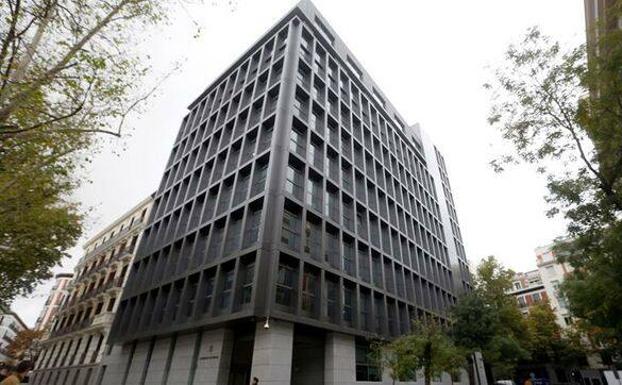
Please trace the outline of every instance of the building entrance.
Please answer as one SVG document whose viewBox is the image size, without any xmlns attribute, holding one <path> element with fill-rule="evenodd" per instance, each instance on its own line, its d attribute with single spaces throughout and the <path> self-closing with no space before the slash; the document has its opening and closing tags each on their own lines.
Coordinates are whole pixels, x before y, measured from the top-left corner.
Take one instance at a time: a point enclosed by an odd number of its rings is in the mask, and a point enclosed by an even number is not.
<svg viewBox="0 0 622 385">
<path fill-rule="evenodd" d="M 254 334 L 252 331 L 249 331 L 235 334 L 230 366 L 229 385 L 246 385 L 250 384 L 254 339 Z"/>
<path fill-rule="evenodd" d="M 296 325 L 294 332 L 291 381 L 291 385 L 324 385 L 324 362 L 325 334 L 322 330 Z"/>
</svg>

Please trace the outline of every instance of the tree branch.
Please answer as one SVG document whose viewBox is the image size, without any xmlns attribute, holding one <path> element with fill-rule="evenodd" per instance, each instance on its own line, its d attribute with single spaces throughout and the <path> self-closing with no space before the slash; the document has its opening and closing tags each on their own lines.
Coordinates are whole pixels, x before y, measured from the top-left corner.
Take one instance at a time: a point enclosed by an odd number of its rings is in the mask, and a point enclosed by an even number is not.
<svg viewBox="0 0 622 385">
<path fill-rule="evenodd" d="M 24 90 L 12 96 L 11 101 L 0 110 L 0 122 L 5 122 L 16 107 L 24 100 L 39 89 L 39 88 L 53 79 L 86 44 L 90 40 L 105 27 L 109 24 L 112 19 L 128 4 L 130 0 L 122 0 L 101 20 L 85 35 L 74 45 L 73 45 L 60 61 L 49 70 L 40 78 L 33 82 Z"/>
</svg>

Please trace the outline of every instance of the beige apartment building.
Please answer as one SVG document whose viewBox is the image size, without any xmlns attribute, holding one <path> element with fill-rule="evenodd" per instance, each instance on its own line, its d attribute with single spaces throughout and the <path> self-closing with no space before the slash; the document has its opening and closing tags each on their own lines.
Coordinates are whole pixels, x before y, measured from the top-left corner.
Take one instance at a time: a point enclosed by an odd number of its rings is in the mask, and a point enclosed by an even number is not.
<svg viewBox="0 0 622 385">
<path fill-rule="evenodd" d="M 128 270 L 134 258 L 135 250 L 148 218 L 153 201 L 150 195 L 84 244 L 84 255 L 74 269 L 74 277 L 66 286 L 67 294 L 56 313 L 50 321 L 49 333 L 42 343 L 42 350 L 36 363 L 30 382 L 38 384 L 56 384 L 87 385 L 94 381 L 95 375 L 118 304 L 120 296 L 128 274 Z"/>
<path fill-rule="evenodd" d="M 43 308 L 35 324 L 35 330 L 46 330 L 50 325 L 50 323 L 56 313 L 69 293 L 67 289 L 73 277 L 73 273 L 60 273 L 55 275 L 55 283 L 50 292 Z"/>
</svg>

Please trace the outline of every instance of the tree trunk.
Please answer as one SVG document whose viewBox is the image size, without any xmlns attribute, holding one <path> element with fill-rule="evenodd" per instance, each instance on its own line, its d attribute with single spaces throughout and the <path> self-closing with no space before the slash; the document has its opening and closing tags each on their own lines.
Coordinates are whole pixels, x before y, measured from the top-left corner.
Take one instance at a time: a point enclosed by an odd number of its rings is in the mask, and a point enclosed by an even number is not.
<svg viewBox="0 0 622 385">
<path fill-rule="evenodd" d="M 431 378 L 432 372 L 431 374 L 432 356 L 432 347 L 430 342 L 428 341 L 425 346 L 423 355 L 424 355 L 423 359 L 424 365 L 424 381 L 425 385 L 431 385 Z"/>
</svg>

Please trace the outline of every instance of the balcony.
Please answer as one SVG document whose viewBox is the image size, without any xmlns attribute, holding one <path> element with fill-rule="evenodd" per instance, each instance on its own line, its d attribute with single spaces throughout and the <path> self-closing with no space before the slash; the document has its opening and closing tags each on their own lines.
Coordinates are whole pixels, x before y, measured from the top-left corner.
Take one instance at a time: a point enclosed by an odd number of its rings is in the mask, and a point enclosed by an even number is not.
<svg viewBox="0 0 622 385">
<path fill-rule="evenodd" d="M 143 224 L 141 221 L 135 221 L 132 225 L 124 229 L 112 237 L 101 244 L 91 251 L 85 254 L 83 260 L 87 259 L 92 256 L 101 252 L 110 246 L 117 242 L 122 238 Z"/>
<path fill-rule="evenodd" d="M 91 325 L 93 320 L 92 318 L 87 318 L 89 319 L 84 319 L 81 321 L 54 331 L 50 333 L 50 337 L 52 338 L 57 337 L 77 331 L 85 328 Z"/>
<path fill-rule="evenodd" d="M 104 326 L 110 326 L 112 323 L 114 319 L 115 313 L 113 312 L 103 312 L 99 314 L 95 316 L 94 316 L 92 324 L 93 327 Z"/>
</svg>

